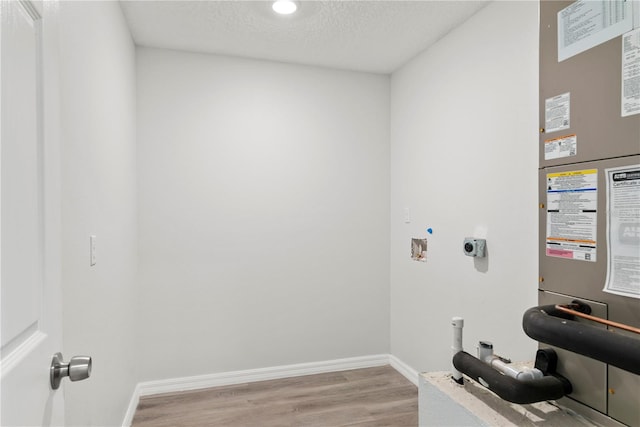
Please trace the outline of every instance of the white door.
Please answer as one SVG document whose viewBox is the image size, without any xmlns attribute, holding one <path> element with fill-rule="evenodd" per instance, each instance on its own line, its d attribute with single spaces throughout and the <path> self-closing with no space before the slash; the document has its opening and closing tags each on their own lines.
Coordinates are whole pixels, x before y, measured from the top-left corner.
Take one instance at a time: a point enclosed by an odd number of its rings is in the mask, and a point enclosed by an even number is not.
<svg viewBox="0 0 640 427">
<path fill-rule="evenodd" d="M 27 425 L 64 425 L 64 408 L 62 390 L 51 390 L 49 372 L 52 355 L 61 350 L 60 235 L 60 190 L 57 49 L 57 3 L 2 0 L 0 4 L 1 26 L 0 68 L 1 88 L 0 148 L 1 194 L 1 259 L 0 263 L 1 279 L 1 348 L 0 355 L 1 395 L 0 418 L 2 426 Z"/>
</svg>

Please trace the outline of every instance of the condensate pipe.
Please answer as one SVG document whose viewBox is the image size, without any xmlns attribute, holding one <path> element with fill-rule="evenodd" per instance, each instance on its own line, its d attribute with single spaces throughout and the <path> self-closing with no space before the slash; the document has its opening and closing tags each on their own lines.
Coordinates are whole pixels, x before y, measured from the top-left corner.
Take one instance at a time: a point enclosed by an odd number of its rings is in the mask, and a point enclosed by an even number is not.
<svg viewBox="0 0 640 427">
<path fill-rule="evenodd" d="M 453 331 L 453 335 L 452 356 L 463 350 L 462 342 L 462 331 L 464 324 L 464 319 L 461 317 L 453 317 L 452 320 Z M 456 369 L 452 361 L 452 376 L 453 380 L 459 384 L 463 384 L 462 373 Z"/>
<path fill-rule="evenodd" d="M 492 367 L 506 375 L 519 380 L 530 380 L 544 377 L 543 373 L 539 370 L 534 368 L 522 368 L 520 369 L 504 362 L 497 357 L 494 357 L 489 363 Z"/>
<path fill-rule="evenodd" d="M 556 399 L 572 392 L 571 384 L 564 378 L 555 376 L 545 376 L 541 378 L 526 380 L 519 380 L 503 374 L 487 364 L 463 351 L 460 351 L 453 358 L 453 365 L 465 374 L 495 393 L 503 399 L 513 403 L 524 404 Z"/>
<path fill-rule="evenodd" d="M 503 374 L 518 380 L 529 380 L 543 377 L 544 376 L 543 372 L 536 368 L 518 367 L 504 361 L 498 356 L 494 355 L 492 343 L 487 341 L 480 341 L 478 347 L 478 359 L 486 363 Z"/>
<path fill-rule="evenodd" d="M 452 322 L 453 329 L 452 362 L 452 377 L 458 384 L 463 384 L 463 373 L 497 394 L 501 398 L 510 402 L 522 404 L 531 403 L 547 400 L 556 399 L 571 393 L 572 389 L 570 382 L 559 376 L 544 376 L 540 377 L 536 374 L 532 374 L 533 378 L 509 367 L 497 357 L 493 355 L 493 347 L 491 343 L 485 342 L 480 342 L 479 351 L 479 357 L 486 359 L 486 362 L 463 351 L 462 346 L 462 332 L 464 321 L 462 317 L 453 317 Z M 493 362 L 496 367 L 504 369 L 505 374 L 488 364 Z M 535 368 L 535 371 L 542 372 Z"/>
</svg>

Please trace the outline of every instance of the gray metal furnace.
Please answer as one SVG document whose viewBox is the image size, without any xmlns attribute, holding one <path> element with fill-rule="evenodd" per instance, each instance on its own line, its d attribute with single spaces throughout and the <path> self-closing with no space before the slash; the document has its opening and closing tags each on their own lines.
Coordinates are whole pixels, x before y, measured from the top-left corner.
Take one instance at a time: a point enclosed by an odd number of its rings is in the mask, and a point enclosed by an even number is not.
<svg viewBox="0 0 640 427">
<path fill-rule="evenodd" d="M 594 316 L 640 328 L 640 301 L 637 294 L 640 283 L 640 204 L 640 111 L 634 100 L 640 98 L 634 91 L 640 91 L 640 61 L 633 58 L 640 35 L 637 30 L 625 28 L 622 34 L 603 42 L 596 40 L 603 33 L 633 21 L 632 2 L 616 1 L 544 1 L 540 2 L 540 53 L 539 260 L 539 305 L 566 304 L 578 300 L 588 304 Z M 600 423 L 640 426 L 640 376 L 569 351 L 557 349 L 558 357 L 557 372 L 568 379 L 573 387 L 572 393 L 560 401 Z M 614 334 L 634 334 L 587 320 L 577 320 L 608 329 Z M 640 2 L 634 2 L 633 7 L 640 8 Z"/>
</svg>

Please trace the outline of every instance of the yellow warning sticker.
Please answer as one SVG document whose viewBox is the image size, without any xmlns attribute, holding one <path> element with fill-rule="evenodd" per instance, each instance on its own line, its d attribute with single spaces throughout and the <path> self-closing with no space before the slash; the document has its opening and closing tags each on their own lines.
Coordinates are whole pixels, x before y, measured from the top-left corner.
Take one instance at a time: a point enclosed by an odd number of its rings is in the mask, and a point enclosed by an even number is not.
<svg viewBox="0 0 640 427">
<path fill-rule="evenodd" d="M 546 252 L 547 256 L 595 262 L 597 245 L 596 239 L 597 225 L 597 189 L 598 169 L 593 169 L 551 173 L 547 174 L 547 195 Z"/>
</svg>

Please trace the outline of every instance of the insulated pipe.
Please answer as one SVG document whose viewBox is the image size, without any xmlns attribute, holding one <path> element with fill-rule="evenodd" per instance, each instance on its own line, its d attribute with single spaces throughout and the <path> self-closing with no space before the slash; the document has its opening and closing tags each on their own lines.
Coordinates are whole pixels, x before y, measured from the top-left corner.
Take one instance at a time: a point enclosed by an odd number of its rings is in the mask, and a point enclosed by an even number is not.
<svg viewBox="0 0 640 427">
<path fill-rule="evenodd" d="M 571 384 L 565 378 L 550 376 L 545 376 L 541 378 L 529 380 L 520 380 L 504 375 L 485 363 L 461 350 L 453 358 L 453 363 L 456 368 L 493 392 L 503 399 L 513 403 L 522 404 L 558 399 L 572 392 Z"/>
<path fill-rule="evenodd" d="M 526 311 L 523 317 L 523 329 L 528 336 L 535 340 L 574 352 L 611 365 L 640 376 L 640 340 L 629 336 L 614 333 L 608 330 L 570 320 L 570 316 L 556 309 L 554 305 L 534 307 Z"/>
<path fill-rule="evenodd" d="M 462 331 L 464 324 L 464 319 L 461 317 L 453 317 L 452 320 L 453 331 L 453 335 L 452 356 L 463 350 L 462 342 Z M 462 373 L 456 369 L 452 362 L 452 376 L 453 380 L 459 384 L 463 384 Z"/>
</svg>

